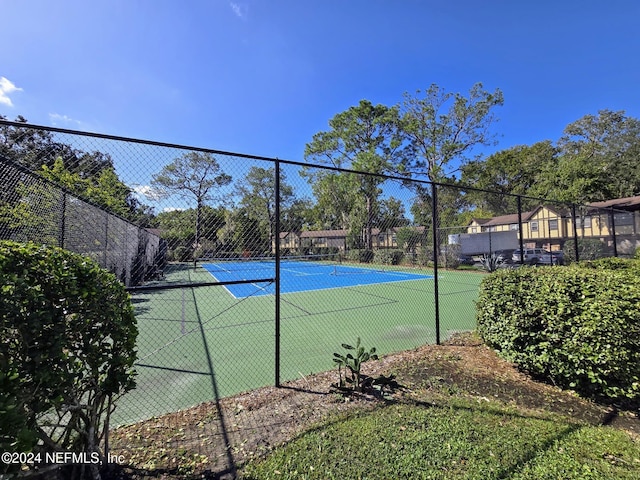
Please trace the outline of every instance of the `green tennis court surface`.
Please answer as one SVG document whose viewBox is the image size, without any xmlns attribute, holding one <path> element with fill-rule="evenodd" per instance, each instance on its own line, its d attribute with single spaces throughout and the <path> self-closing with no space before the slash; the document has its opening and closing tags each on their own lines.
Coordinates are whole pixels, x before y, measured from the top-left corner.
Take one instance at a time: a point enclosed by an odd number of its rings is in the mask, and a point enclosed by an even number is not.
<svg viewBox="0 0 640 480">
<path fill-rule="evenodd" d="M 133 295 L 139 330 L 137 372 L 137 388 L 122 399 L 114 415 L 114 424 L 128 423 L 214 400 L 213 384 L 221 397 L 275 383 L 275 296 L 262 294 L 234 297 L 225 285 L 152 291 Z M 406 350 L 427 343 L 435 343 L 434 279 L 430 270 L 389 267 L 388 272 L 413 274 L 402 280 L 359 285 L 356 274 L 349 285 L 315 290 L 309 289 L 281 295 L 281 334 L 281 382 L 333 368 L 332 353 L 341 350 L 341 343 L 353 343 L 359 336 L 366 348 L 375 346 L 381 354 Z M 439 301 L 442 339 L 457 331 L 475 329 L 475 301 L 482 275 L 475 272 L 439 272 Z M 173 265 L 163 282 L 169 285 L 184 282 L 212 282 L 211 273 L 204 268 L 183 265 Z"/>
</svg>

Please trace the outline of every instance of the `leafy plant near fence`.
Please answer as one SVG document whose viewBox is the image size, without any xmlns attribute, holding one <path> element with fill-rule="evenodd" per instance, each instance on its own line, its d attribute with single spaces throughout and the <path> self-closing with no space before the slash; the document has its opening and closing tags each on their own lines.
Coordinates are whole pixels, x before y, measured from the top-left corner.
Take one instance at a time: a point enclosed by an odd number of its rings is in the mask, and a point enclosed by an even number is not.
<svg viewBox="0 0 640 480">
<path fill-rule="evenodd" d="M 361 370 L 362 364 L 370 360 L 377 360 L 376 348 L 374 347 L 367 351 L 361 344 L 361 340 L 359 336 L 355 346 L 344 343 L 341 345 L 347 352 L 346 354 L 336 353 L 333 354 L 333 361 L 337 364 L 339 375 L 339 381 L 335 386 L 341 390 L 352 390 L 357 392 L 361 392 L 363 388 Z"/>
<path fill-rule="evenodd" d="M 488 344 L 500 351 L 502 355 L 533 375 L 544 378 L 564 388 L 571 388 L 586 396 L 616 400 L 640 400 L 640 303 L 640 278 L 636 261 L 628 260 L 625 268 L 621 268 L 621 259 L 583 263 L 577 267 L 504 270 L 494 273 L 483 280 L 477 304 L 478 332 Z M 606 264 L 617 265 L 616 269 L 606 268 Z"/>
<path fill-rule="evenodd" d="M 3 451 L 44 453 L 54 451 L 85 452 L 93 459 L 96 455 L 104 462 L 108 447 L 107 435 L 110 416 L 118 396 L 134 387 L 133 367 L 137 326 L 128 294 L 113 274 L 102 269 L 89 259 L 58 248 L 0 241 L 0 403 L 2 414 L 2 428 L 0 447 Z M 79 478 L 90 470 L 94 479 L 98 474 L 98 464 L 88 466 L 74 465 L 64 478 Z M 4 469 L 20 467 L 3 465 Z"/>
<path fill-rule="evenodd" d="M 488 272 L 494 272 L 500 268 L 503 262 L 498 255 L 494 254 L 489 254 L 487 255 L 483 255 L 480 260 L 480 265 L 482 269 Z"/>
</svg>

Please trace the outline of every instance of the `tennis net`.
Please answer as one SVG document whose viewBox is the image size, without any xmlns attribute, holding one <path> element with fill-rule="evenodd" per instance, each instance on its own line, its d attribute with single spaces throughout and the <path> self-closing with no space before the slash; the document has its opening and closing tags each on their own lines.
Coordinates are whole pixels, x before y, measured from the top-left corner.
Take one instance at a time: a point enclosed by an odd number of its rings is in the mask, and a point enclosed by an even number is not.
<svg viewBox="0 0 640 480">
<path fill-rule="evenodd" d="M 231 257 L 227 256 L 221 257 L 204 257 L 196 259 L 196 265 L 204 268 L 209 271 L 231 272 L 236 271 L 275 271 L 276 260 L 275 256 L 267 256 L 245 257 L 241 256 Z M 284 256 L 280 257 L 281 268 L 285 268 L 294 267 L 298 269 L 311 268 L 332 268 L 341 263 L 342 259 L 339 253 L 332 254 L 301 255 L 297 256 Z"/>
</svg>

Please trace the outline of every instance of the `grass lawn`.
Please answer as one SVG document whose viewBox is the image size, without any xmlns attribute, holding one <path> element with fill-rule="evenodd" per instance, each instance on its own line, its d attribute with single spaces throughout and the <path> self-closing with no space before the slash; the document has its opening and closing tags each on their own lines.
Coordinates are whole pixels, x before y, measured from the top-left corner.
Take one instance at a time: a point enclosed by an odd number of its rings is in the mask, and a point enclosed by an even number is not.
<svg viewBox="0 0 640 480">
<path fill-rule="evenodd" d="M 254 479 L 597 479 L 640 479 L 640 450 L 638 412 L 625 412 L 617 417 L 617 428 L 602 425 L 611 421 L 607 414 L 611 410 L 550 386 L 532 381 L 484 347 L 477 345 L 472 350 L 467 347 L 451 350 L 440 347 L 429 349 L 429 354 L 410 359 L 395 366 L 392 372 L 406 389 L 378 404 L 332 415 L 324 421 L 308 428 L 285 445 L 277 448 L 266 457 L 252 460 L 243 470 L 243 478 Z"/>
<path fill-rule="evenodd" d="M 560 416 L 526 413 L 485 401 L 453 401 L 437 406 L 419 403 L 386 405 L 371 412 L 333 418 L 301 435 L 286 446 L 275 451 L 266 460 L 248 465 L 243 478 L 258 479 L 388 479 L 396 478 L 419 479 L 587 479 L 640 479 L 640 447 L 624 432 L 606 427 L 580 425 Z"/>
</svg>

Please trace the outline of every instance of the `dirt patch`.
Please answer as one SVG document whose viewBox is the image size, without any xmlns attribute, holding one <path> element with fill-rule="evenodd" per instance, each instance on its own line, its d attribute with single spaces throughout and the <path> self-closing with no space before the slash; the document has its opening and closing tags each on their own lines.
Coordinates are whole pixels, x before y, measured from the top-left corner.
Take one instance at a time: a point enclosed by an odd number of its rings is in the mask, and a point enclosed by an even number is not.
<svg viewBox="0 0 640 480">
<path fill-rule="evenodd" d="M 113 472 L 113 478 L 147 479 L 204 478 L 233 478 L 237 472 L 237 466 L 254 457 L 262 455 L 333 413 L 351 410 L 373 408 L 383 401 L 408 401 L 415 398 L 436 403 L 444 397 L 463 396 L 496 401 L 520 409 L 561 414 L 589 424 L 603 424 L 627 430 L 634 435 L 640 435 L 640 422 L 635 412 L 620 410 L 585 400 L 572 393 L 533 380 L 502 359 L 473 336 L 468 334 L 456 336 L 444 345 L 429 345 L 413 350 L 387 356 L 364 364 L 362 372 L 371 377 L 394 374 L 399 384 L 403 386 L 381 400 L 379 395 L 365 394 L 346 397 L 332 390 L 331 385 L 337 381 L 337 373 L 333 371 L 317 374 L 288 383 L 282 388 L 266 387 L 188 409 L 115 430 L 111 434 L 112 453 L 122 455 L 132 467 Z"/>
</svg>

